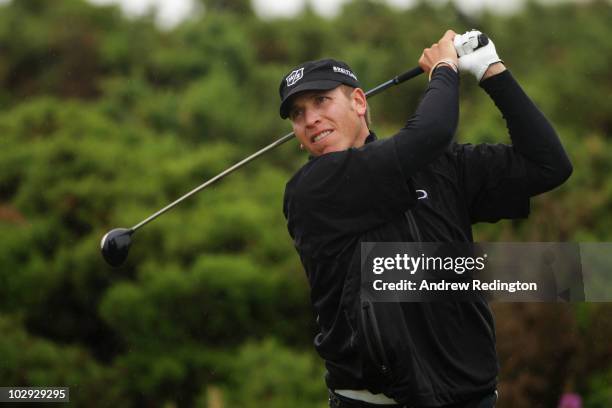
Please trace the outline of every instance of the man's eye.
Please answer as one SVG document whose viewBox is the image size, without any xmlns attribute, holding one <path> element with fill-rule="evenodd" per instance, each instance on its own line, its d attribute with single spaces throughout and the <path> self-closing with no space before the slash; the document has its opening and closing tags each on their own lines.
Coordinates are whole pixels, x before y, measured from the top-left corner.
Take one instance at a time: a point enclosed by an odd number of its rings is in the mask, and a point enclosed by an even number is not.
<svg viewBox="0 0 612 408">
<path fill-rule="evenodd" d="M 318 104 L 320 104 L 324 102 L 329 99 L 328 97 L 324 96 L 318 96 L 315 98 L 315 102 Z"/>
<path fill-rule="evenodd" d="M 298 109 L 291 111 L 290 114 L 291 119 L 294 120 L 302 115 L 303 111 L 304 110 Z"/>
</svg>

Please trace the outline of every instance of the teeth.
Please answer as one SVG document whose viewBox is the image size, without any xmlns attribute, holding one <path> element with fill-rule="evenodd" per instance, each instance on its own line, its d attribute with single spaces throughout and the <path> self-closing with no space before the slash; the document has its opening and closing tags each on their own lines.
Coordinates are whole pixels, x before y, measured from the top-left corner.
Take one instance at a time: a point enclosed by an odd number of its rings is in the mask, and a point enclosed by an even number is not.
<svg viewBox="0 0 612 408">
<path fill-rule="evenodd" d="M 316 143 L 317 142 L 328 135 L 333 131 L 330 130 L 328 130 L 321 133 L 314 137 L 313 141 Z"/>
</svg>

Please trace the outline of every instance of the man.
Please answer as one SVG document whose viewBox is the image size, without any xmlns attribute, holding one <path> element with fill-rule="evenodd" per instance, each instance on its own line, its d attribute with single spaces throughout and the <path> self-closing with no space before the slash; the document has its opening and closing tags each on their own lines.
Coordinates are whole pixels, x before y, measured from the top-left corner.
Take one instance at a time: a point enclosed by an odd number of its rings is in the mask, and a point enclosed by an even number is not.
<svg viewBox="0 0 612 408">
<path fill-rule="evenodd" d="M 349 65 L 331 59 L 304 63 L 281 80 L 281 117 L 290 119 L 296 136 L 311 158 L 286 185 L 284 208 L 288 227 L 311 285 L 311 299 L 320 330 L 315 339 L 315 347 L 325 361 L 331 407 L 491 407 L 495 405 L 498 368 L 493 317 L 486 302 L 388 303 L 364 304 L 360 297 L 360 242 L 472 242 L 471 224 L 481 221 L 494 222 L 504 218 L 527 217 L 530 197 L 560 185 L 571 173 L 572 167 L 551 125 L 520 88 L 497 55 L 493 42 L 459 59 L 453 41 L 455 33 L 450 30 L 420 56 L 419 64 L 431 79 L 415 113 L 395 136 L 380 141 L 368 127 L 366 97 Z M 512 145 L 463 145 L 452 142 L 458 119 L 458 70 L 473 73 L 498 107 L 507 122 Z"/>
</svg>

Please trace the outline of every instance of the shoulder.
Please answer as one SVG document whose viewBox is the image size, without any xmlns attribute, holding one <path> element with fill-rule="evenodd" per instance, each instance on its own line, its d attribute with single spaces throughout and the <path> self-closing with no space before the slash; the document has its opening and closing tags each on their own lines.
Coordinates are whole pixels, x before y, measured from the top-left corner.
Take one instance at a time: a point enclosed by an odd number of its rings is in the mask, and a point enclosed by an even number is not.
<svg viewBox="0 0 612 408">
<path fill-rule="evenodd" d="M 492 168 L 496 168 L 505 164 L 513 153 L 512 145 L 483 143 L 477 144 L 452 142 L 447 148 L 438 158 L 427 167 L 427 170 L 450 177 L 450 176 L 459 177 L 464 176 L 468 173 L 477 173 L 481 176 Z"/>
<path fill-rule="evenodd" d="M 380 175 L 387 175 L 389 168 L 399 167 L 394 142 L 390 139 L 380 139 L 358 148 L 350 148 L 342 151 L 325 154 L 311 159 L 299 169 L 289 181 L 285 191 L 292 194 L 311 193 L 324 190 L 333 190 L 343 183 L 350 182 L 357 182 L 363 179 L 375 180 Z"/>
<path fill-rule="evenodd" d="M 425 167 L 424 171 L 430 170 L 437 171 L 441 171 L 445 169 L 451 169 L 455 167 L 463 158 L 467 149 L 469 149 L 471 145 L 467 144 L 460 144 L 456 142 L 451 142 L 447 147 L 442 154 L 435 159 L 435 160 Z"/>
<path fill-rule="evenodd" d="M 322 195 L 329 194 L 334 191 L 333 183 L 343 178 L 338 170 L 347 159 L 349 155 L 349 151 L 343 151 L 327 154 L 322 156 L 311 158 L 296 172 L 286 184 L 284 196 L 284 204 L 286 216 L 290 206 L 295 209 L 297 204 L 301 211 L 310 206 L 308 203 L 313 200 L 320 199 Z"/>
<path fill-rule="evenodd" d="M 317 157 L 310 158 L 292 177 L 286 184 L 286 193 L 294 194 L 298 194 L 304 190 L 313 188 L 321 184 L 322 180 L 329 178 L 330 173 L 335 171 L 339 164 L 345 161 L 349 155 L 348 151 L 330 153 Z"/>
<path fill-rule="evenodd" d="M 463 161 L 477 161 L 485 163 L 491 163 L 497 161 L 503 156 L 515 153 L 512 145 L 501 143 L 484 143 L 474 144 L 468 143 L 464 144 L 454 143 L 452 147 L 452 155 L 456 160 Z"/>
</svg>

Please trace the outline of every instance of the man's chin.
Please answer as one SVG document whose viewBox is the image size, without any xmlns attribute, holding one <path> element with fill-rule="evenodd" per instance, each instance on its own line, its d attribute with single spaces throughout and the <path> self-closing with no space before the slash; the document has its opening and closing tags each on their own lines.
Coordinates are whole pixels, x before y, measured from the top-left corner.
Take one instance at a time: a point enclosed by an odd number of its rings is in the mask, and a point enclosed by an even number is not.
<svg viewBox="0 0 612 408">
<path fill-rule="evenodd" d="M 323 149 L 321 154 L 325 154 L 337 152 L 342 151 L 347 149 L 343 147 L 335 145 L 336 146 L 327 146 Z"/>
</svg>

